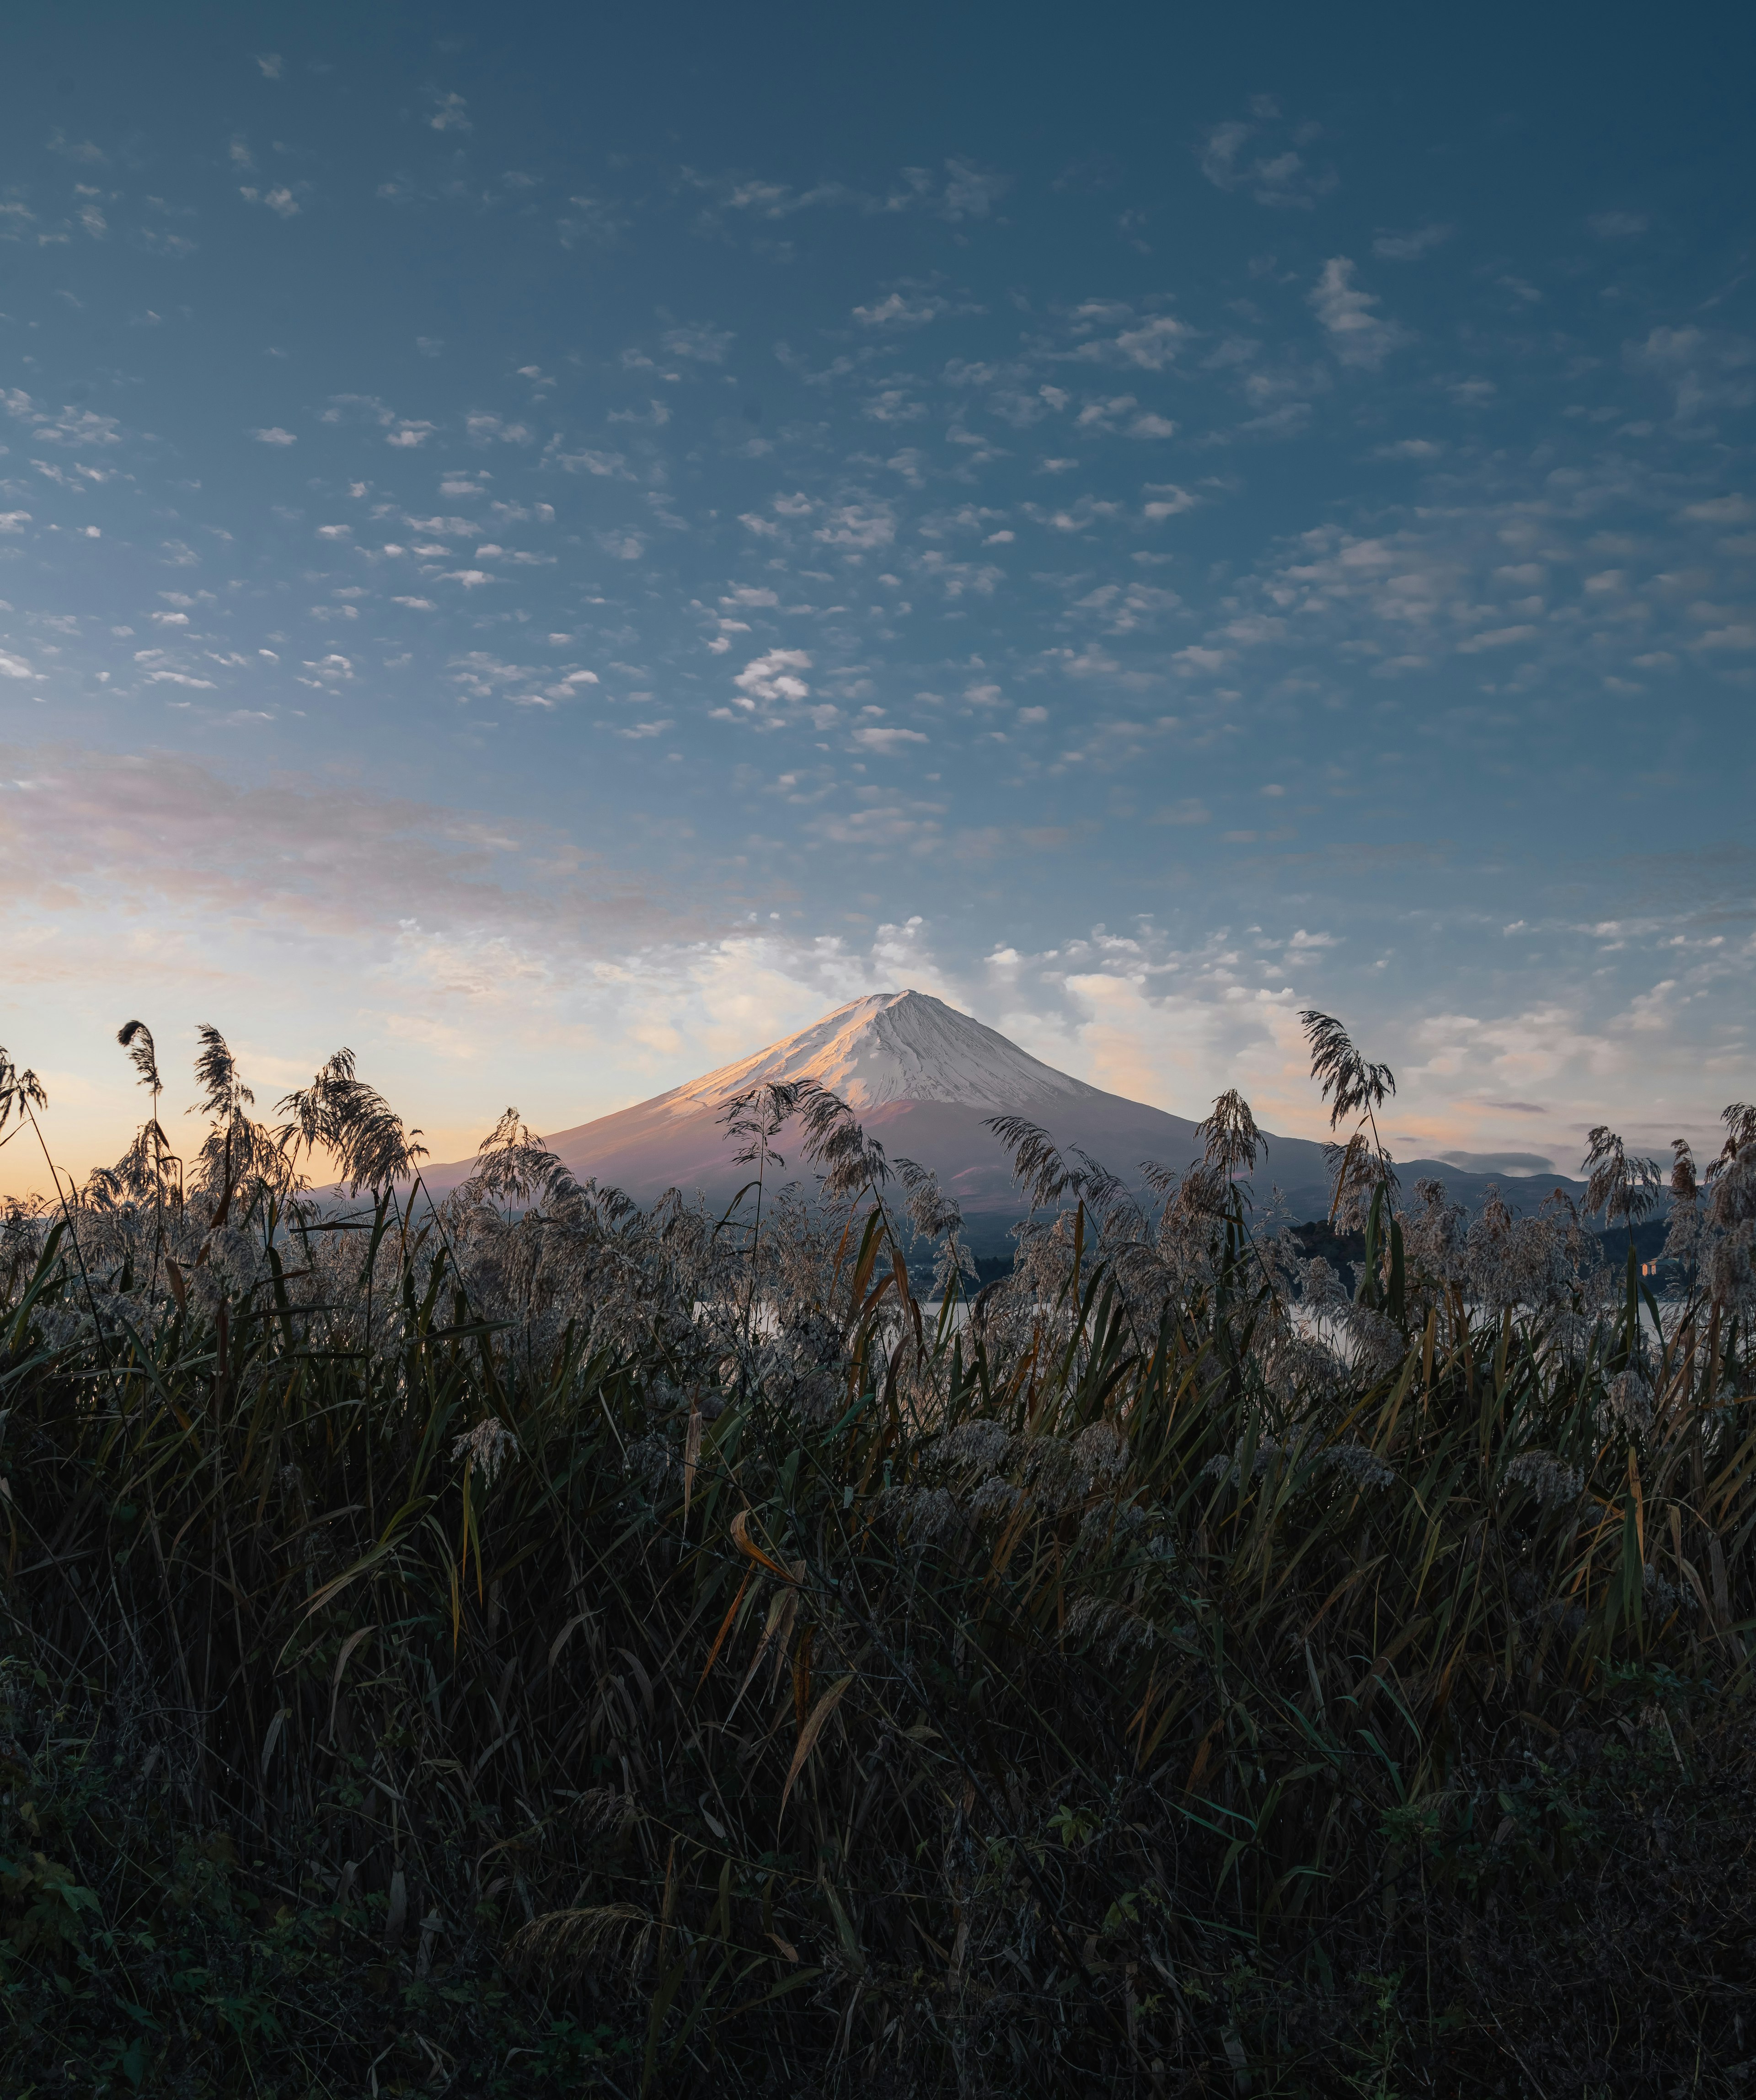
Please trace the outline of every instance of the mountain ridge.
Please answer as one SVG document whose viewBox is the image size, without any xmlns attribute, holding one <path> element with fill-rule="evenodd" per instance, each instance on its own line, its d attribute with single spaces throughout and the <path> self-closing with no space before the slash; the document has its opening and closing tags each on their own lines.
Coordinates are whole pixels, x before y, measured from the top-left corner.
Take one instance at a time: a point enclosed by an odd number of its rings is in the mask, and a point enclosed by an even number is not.
<svg viewBox="0 0 1756 2100">
<path fill-rule="evenodd" d="M 1007 1152 L 986 1123 L 994 1114 L 1021 1114 L 1041 1125 L 1063 1150 L 1076 1145 L 1136 1188 L 1146 1161 L 1181 1172 L 1202 1155 L 1196 1121 L 1096 1088 L 1048 1065 L 998 1032 L 929 994 L 909 990 L 863 995 L 787 1037 L 635 1105 L 551 1134 L 547 1144 L 575 1176 L 615 1185 L 643 1205 L 673 1188 L 723 1204 L 748 1178 L 719 1120 L 728 1101 L 763 1082 L 812 1079 L 841 1096 L 893 1160 L 906 1156 L 931 1169 L 964 1211 L 967 1239 L 977 1252 L 1004 1251 L 1021 1207 Z M 1296 1220 L 1322 1218 L 1329 1207 L 1330 1173 L 1322 1143 L 1267 1133 L 1268 1154 L 1247 1190 L 1260 1211 L 1275 1187 Z M 1577 1198 L 1582 1185 L 1564 1176 L 1498 1177 L 1463 1171 L 1436 1158 L 1396 1162 L 1405 1190 L 1425 1175 L 1444 1181 L 1453 1198 L 1475 1211 L 1496 1182 L 1514 1209 L 1530 1208 L 1557 1186 Z M 435 1166 L 422 1177 L 439 1193 L 466 1179 L 472 1161 Z M 810 1188 L 811 1176 L 783 1134 L 775 1140 L 785 1164 L 780 1179 Z"/>
</svg>

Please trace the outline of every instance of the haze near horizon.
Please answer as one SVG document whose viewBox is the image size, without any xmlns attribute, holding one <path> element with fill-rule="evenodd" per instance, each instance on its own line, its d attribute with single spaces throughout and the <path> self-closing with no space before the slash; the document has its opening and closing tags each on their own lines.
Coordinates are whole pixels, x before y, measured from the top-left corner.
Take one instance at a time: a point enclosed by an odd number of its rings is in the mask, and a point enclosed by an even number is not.
<svg viewBox="0 0 1756 2100">
<path fill-rule="evenodd" d="M 509 1100 L 540 1130 L 575 1126 L 752 1052 L 866 991 L 928 990 L 1088 1084 L 1191 1118 L 1235 1084 L 1268 1128 L 1322 1136 L 1297 1012 L 1334 1011 L 1400 1080 L 1388 1142 L 1491 1171 L 1576 1170 L 1588 1125 L 1610 1121 L 1643 1153 L 1685 1136 L 1710 1154 L 1719 1108 L 1751 1088 L 1751 695 L 1756 686 L 1749 17 L 1721 7 L 1573 22 L 1490 9 L 1468 34 L 1383 9 L 1335 24 L 1279 7 L 1236 23 L 1137 7 L 832 18 L 818 11 L 340 10 L 21 11 L 0 92 L 0 834 L 11 904 L 0 1040 L 47 1084 L 56 1154 L 77 1173 L 121 1154 L 139 1117 L 116 1026 L 144 1015 L 176 1095 L 196 1022 L 217 1023 L 263 1099 L 300 1083 L 343 1041 L 441 1159 L 465 1155 Z M 0 1193 L 44 1180 L 17 1146 L 0 1153 Z"/>
</svg>

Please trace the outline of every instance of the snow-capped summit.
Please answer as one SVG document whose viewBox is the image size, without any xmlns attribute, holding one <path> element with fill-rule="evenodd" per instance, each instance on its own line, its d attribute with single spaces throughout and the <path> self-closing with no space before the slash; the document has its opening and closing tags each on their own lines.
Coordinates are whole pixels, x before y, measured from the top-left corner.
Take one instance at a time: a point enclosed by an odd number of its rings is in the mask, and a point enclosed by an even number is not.
<svg viewBox="0 0 1756 2100">
<path fill-rule="evenodd" d="M 908 1158 L 937 1173 L 942 1189 L 963 1206 L 972 1242 L 980 1250 L 1005 1248 L 1020 1206 L 1008 1153 L 987 1124 L 991 1117 L 1017 1113 L 1131 1179 L 1146 1158 L 1180 1171 L 1202 1151 L 1193 1122 L 1101 1090 L 1043 1063 L 995 1030 L 932 995 L 910 990 L 866 995 L 832 1011 L 797 1033 L 645 1101 L 549 1136 L 550 1146 L 575 1174 L 620 1188 L 644 1203 L 673 1187 L 721 1205 L 749 1178 L 722 1122 L 727 1102 L 758 1083 L 811 1079 L 843 1098 L 892 1161 Z M 790 1125 L 775 1136 L 783 1176 L 810 1192 L 814 1176 Z M 469 1162 L 427 1171 L 427 1185 L 439 1190 L 465 1177 Z M 1321 1166 L 1319 1147 L 1299 1149 Z"/>
<path fill-rule="evenodd" d="M 1099 1090 L 1045 1065 L 995 1031 L 933 995 L 911 990 L 858 997 L 783 1040 L 657 1097 L 679 1117 L 719 1105 L 743 1091 L 764 1083 L 812 1079 L 863 1115 L 898 1101 L 930 1101 L 979 1109 L 988 1114 L 1039 1109 L 1101 1096 Z"/>
</svg>

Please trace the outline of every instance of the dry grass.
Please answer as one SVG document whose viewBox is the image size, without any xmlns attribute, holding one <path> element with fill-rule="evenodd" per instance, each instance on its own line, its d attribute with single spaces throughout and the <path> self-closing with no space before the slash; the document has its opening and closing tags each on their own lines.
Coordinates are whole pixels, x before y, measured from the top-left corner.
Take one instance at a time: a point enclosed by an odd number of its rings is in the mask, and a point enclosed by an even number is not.
<svg viewBox="0 0 1756 2100">
<path fill-rule="evenodd" d="M 1686 1218 L 1700 1289 L 1644 1333 L 1636 1279 L 1594 1270 L 1597 1242 L 1568 1218 L 1463 1224 L 1429 1195 L 1404 1212 L 1374 1184 L 1357 1295 L 1253 1228 L 1217 1173 L 1171 1186 L 1150 1220 L 1108 1177 L 1068 1167 L 1017 1268 L 963 1326 L 922 1317 L 876 1158 L 819 1106 L 840 1197 L 827 1212 L 769 1195 L 759 1241 L 672 1204 L 648 1217 L 571 1179 L 504 1119 L 479 1183 L 436 1215 L 386 1193 L 347 1225 L 303 1216 L 227 1066 L 197 1185 L 156 1178 L 12 1221 L 5 1249 L 0 1847 L 0 2084 L 18 2093 L 1732 2093 L 1744 2091 L 1756 1923 L 1749 1661 L 1756 1506 L 1749 1246 L 1756 1161 L 1746 1140 Z M 409 1161 L 372 1095 L 376 1156 Z"/>
</svg>

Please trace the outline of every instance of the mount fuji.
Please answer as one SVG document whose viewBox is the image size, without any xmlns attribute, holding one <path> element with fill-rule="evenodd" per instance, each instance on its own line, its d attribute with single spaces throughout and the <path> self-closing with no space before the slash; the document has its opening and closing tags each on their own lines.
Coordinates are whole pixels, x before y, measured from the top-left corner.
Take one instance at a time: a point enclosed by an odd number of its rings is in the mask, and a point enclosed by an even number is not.
<svg viewBox="0 0 1756 2100">
<path fill-rule="evenodd" d="M 1041 1062 L 1000 1034 L 929 994 L 907 990 L 862 996 L 767 1048 L 641 1103 L 549 1136 L 548 1145 L 576 1176 L 619 1187 L 644 1205 L 673 1187 L 723 1203 L 748 1177 L 718 1120 L 729 1101 L 760 1083 L 810 1079 L 843 1097 L 892 1160 L 907 1156 L 937 1173 L 941 1187 L 963 1207 L 968 1242 L 977 1252 L 1004 1252 L 1021 1206 L 1008 1154 L 986 1122 L 1003 1113 L 1021 1115 L 1044 1127 L 1062 1150 L 1076 1145 L 1134 1186 L 1147 1160 L 1180 1172 L 1202 1156 L 1195 1121 L 1097 1088 Z M 1276 1185 L 1296 1219 L 1323 1218 L 1329 1207 L 1330 1176 L 1321 1143 L 1271 1136 L 1253 1190 L 1259 1207 Z M 1432 1159 L 1397 1163 L 1405 1191 L 1423 1174 L 1444 1180 L 1454 1198 L 1476 1209 L 1490 1179 Z M 423 1177 L 436 1193 L 457 1185 L 470 1171 L 469 1162 L 429 1169 Z M 812 1174 L 782 1134 L 776 1140 L 789 1177 L 810 1188 Z M 1512 1185 L 1507 1194 L 1546 1195 L 1557 1181 L 1546 1175 Z"/>
</svg>

